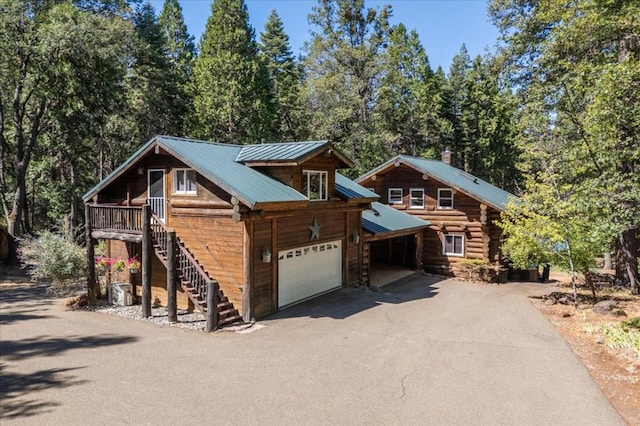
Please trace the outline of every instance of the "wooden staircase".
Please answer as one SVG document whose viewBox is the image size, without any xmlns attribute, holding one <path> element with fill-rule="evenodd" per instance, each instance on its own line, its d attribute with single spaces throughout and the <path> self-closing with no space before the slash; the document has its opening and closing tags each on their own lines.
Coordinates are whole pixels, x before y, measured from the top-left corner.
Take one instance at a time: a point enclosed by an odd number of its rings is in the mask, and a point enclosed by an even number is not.
<svg viewBox="0 0 640 426">
<path fill-rule="evenodd" d="M 212 280 L 197 260 L 180 239 L 176 236 L 176 244 L 175 267 L 177 280 L 189 298 L 199 311 L 205 314 L 209 308 L 207 304 L 207 283 Z M 233 304 L 217 285 L 218 290 L 216 297 L 216 307 L 218 315 L 218 326 L 221 327 L 243 323 L 243 319 Z M 168 230 L 155 215 L 151 224 L 153 246 L 157 257 L 167 266 L 167 250 Z"/>
</svg>

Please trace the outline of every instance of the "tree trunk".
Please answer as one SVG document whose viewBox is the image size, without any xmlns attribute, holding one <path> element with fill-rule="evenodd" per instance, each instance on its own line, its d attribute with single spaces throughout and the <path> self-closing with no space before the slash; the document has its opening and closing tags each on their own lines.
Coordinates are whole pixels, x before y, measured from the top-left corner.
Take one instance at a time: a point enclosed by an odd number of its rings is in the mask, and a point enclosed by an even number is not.
<svg viewBox="0 0 640 426">
<path fill-rule="evenodd" d="M 637 255 L 638 250 L 637 233 L 636 229 L 628 229 L 620 234 L 618 241 L 616 277 L 620 278 L 617 271 L 621 272 L 625 283 L 628 282 L 632 294 L 636 295 L 640 293 L 640 279 L 638 270 Z"/>
</svg>

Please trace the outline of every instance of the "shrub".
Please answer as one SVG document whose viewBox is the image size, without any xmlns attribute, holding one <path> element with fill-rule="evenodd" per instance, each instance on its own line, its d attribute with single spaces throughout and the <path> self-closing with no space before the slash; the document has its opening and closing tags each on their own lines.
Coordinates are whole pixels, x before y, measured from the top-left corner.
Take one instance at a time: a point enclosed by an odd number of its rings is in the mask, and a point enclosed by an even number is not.
<svg viewBox="0 0 640 426">
<path fill-rule="evenodd" d="M 36 279 L 49 279 L 55 284 L 70 280 L 77 280 L 86 277 L 86 254 L 84 249 L 75 243 L 70 235 L 61 235 L 46 231 L 39 238 L 29 237 L 25 238 L 21 241 L 20 260 L 30 266 L 30 274 Z"/>
<path fill-rule="evenodd" d="M 462 259 L 459 263 L 459 267 L 461 271 L 467 272 L 470 279 L 485 281 L 491 281 L 495 276 L 496 272 L 496 267 L 483 260 L 479 259 Z"/>
</svg>

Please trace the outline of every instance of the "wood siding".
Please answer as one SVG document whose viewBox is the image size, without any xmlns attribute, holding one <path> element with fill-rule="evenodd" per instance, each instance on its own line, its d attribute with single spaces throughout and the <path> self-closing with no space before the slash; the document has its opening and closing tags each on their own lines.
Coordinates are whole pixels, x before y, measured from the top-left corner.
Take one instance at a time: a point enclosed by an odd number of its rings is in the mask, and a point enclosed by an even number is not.
<svg viewBox="0 0 640 426">
<path fill-rule="evenodd" d="M 176 230 L 176 235 L 193 255 L 210 277 L 217 280 L 223 292 L 240 312 L 242 308 L 242 289 L 244 281 L 243 268 L 243 223 L 236 223 L 232 218 L 202 216 L 193 214 L 189 215 L 181 214 L 177 215 L 172 209 L 168 210 L 167 225 Z"/>
<path fill-rule="evenodd" d="M 152 255 L 151 296 L 152 303 L 159 303 L 165 307 L 167 304 L 166 267 L 157 256 Z M 124 258 L 137 257 L 140 261 L 141 253 L 141 245 L 114 240 L 107 240 L 107 256 L 114 258 Z M 124 271 L 120 272 L 111 271 L 111 277 L 110 279 L 112 283 L 121 282 L 133 284 L 136 296 L 139 300 L 142 295 L 141 274 L 130 274 L 126 268 Z M 193 306 L 180 286 L 178 284 L 177 293 L 177 304 L 179 309 L 192 310 Z"/>
<path fill-rule="evenodd" d="M 282 212 L 282 216 L 272 218 L 268 220 L 257 220 L 253 222 L 253 283 L 252 281 L 254 313 L 258 319 L 277 311 L 278 303 L 277 297 L 278 291 L 278 252 L 298 247 L 332 241 L 341 240 L 343 249 L 342 256 L 343 274 L 342 279 L 343 285 L 358 285 L 361 281 L 361 214 L 359 210 L 345 211 L 337 211 L 333 208 L 327 208 L 293 212 Z M 309 228 L 313 223 L 315 217 L 321 227 L 319 240 L 310 241 L 311 232 Z M 271 263 L 262 262 L 262 255 L 265 248 L 269 249 L 271 253 Z M 354 234 L 359 237 L 353 239 Z"/>
</svg>

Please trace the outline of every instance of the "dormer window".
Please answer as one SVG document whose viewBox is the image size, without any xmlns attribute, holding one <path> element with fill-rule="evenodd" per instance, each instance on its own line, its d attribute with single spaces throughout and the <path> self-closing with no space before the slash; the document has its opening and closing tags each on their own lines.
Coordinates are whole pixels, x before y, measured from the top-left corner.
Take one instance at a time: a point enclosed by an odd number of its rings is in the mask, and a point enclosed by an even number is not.
<svg viewBox="0 0 640 426">
<path fill-rule="evenodd" d="M 449 188 L 439 188 L 438 191 L 438 205 L 437 203 L 439 209 L 453 209 L 453 190 Z"/>
<path fill-rule="evenodd" d="M 175 169 L 173 176 L 173 193 L 186 195 L 187 194 L 192 195 L 196 195 L 196 175 L 195 170 L 191 169 Z"/>
<path fill-rule="evenodd" d="M 303 170 L 302 194 L 312 201 L 323 200 L 327 200 L 328 174 L 326 171 Z"/>
<path fill-rule="evenodd" d="M 403 202 L 403 189 L 401 188 L 389 188 L 388 193 L 388 203 L 391 204 L 402 204 Z"/>
</svg>

